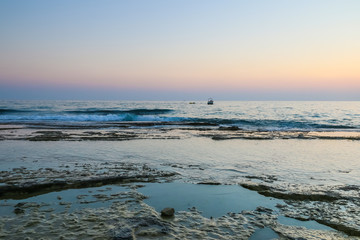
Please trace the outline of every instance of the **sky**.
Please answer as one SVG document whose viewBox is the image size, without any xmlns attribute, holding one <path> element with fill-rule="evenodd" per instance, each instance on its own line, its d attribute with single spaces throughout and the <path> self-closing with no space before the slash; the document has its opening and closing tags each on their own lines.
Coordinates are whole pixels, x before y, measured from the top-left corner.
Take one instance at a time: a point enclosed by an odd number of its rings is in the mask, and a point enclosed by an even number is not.
<svg viewBox="0 0 360 240">
<path fill-rule="evenodd" d="M 218 100 L 360 100 L 360 0 L 216 0 L 97 0 L 53 0 L 0 0 L 0 99 L 70 99 L 127 100 L 198 100 L 212 97 Z"/>
</svg>

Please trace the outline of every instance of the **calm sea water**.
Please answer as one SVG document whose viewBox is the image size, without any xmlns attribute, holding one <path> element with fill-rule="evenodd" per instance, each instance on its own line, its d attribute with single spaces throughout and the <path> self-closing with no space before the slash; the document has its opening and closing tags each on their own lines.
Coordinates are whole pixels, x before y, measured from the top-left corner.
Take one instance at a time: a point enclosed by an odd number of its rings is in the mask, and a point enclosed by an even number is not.
<svg viewBox="0 0 360 240">
<path fill-rule="evenodd" d="M 236 102 L 224 101 L 215 101 L 215 105 L 208 105 L 204 102 L 197 102 L 193 104 L 186 102 L 140 102 L 118 101 L 0 101 L 0 123 L 36 123 L 43 122 L 57 124 L 69 124 L 74 123 L 93 124 L 117 122 L 154 122 L 154 126 L 166 122 L 185 124 L 200 124 L 218 126 L 237 126 L 242 129 L 257 130 L 277 130 L 348 131 L 360 131 L 360 102 L 252 102 L 240 101 Z"/>
</svg>

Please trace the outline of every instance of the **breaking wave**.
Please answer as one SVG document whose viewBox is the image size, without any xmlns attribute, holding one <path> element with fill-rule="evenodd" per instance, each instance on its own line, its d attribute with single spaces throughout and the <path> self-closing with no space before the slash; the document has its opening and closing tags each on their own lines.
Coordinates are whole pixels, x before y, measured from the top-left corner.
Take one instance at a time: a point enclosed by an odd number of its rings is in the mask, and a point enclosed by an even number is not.
<svg viewBox="0 0 360 240">
<path fill-rule="evenodd" d="M 114 114 L 112 115 L 120 114 L 124 114 L 143 115 L 159 115 L 169 113 L 173 111 L 174 110 L 168 109 L 137 109 L 123 110 L 119 110 L 93 109 L 83 109 L 85 110 L 65 111 L 66 113 L 75 114 L 90 114 L 101 115 L 105 115 Z"/>
<path fill-rule="evenodd" d="M 339 117 L 323 117 L 323 115 L 305 112 L 299 115 L 297 111 L 284 112 L 281 116 L 273 114 L 269 111 L 267 116 L 239 114 L 245 112 L 244 108 L 234 112 L 225 109 L 207 109 L 202 106 L 189 108 L 188 105 L 180 105 L 180 107 L 174 103 L 167 103 L 160 108 L 153 104 L 152 107 L 142 106 L 138 103 L 134 103 L 131 108 L 119 108 L 110 104 L 103 107 L 92 107 L 90 101 L 87 105 L 79 107 L 76 103 L 63 102 L 50 105 L 32 104 L 15 105 L 4 104 L 0 109 L 0 122 L 5 123 L 30 123 L 43 122 L 60 123 L 66 122 L 70 124 L 73 122 L 94 122 L 98 123 L 105 122 L 108 124 L 111 122 L 153 122 L 153 126 L 165 124 L 193 126 L 206 127 L 233 127 L 246 130 L 277 131 L 289 131 L 293 130 L 300 131 L 360 131 L 360 126 L 357 115 L 339 115 Z"/>
<path fill-rule="evenodd" d="M 27 110 L 10 109 L 4 108 L 0 108 L 0 115 L 5 114 L 20 113 L 21 113 L 32 112 Z"/>
<path fill-rule="evenodd" d="M 94 121 L 98 122 L 117 121 L 170 121 L 172 120 L 164 117 L 148 115 L 122 114 L 118 115 L 114 114 L 100 115 L 96 115 L 82 114 L 72 115 L 37 115 L 15 116 L 0 116 L 0 120 L 5 121 L 56 121 L 69 122 L 67 121 L 73 122 Z"/>
<path fill-rule="evenodd" d="M 357 127 L 353 126 L 337 124 L 327 124 L 302 121 L 280 120 L 262 120 L 240 119 L 198 118 L 174 117 L 170 117 L 154 115 L 149 115 L 149 112 L 144 111 L 145 114 L 134 114 L 130 113 L 114 114 L 97 113 L 95 114 L 80 114 L 79 112 L 75 114 L 54 114 L 38 115 L 34 114 L 26 115 L 0 115 L 0 121 L 49 121 L 72 122 L 131 122 L 135 121 L 144 122 L 153 122 L 156 124 L 160 124 L 163 122 L 173 122 L 182 125 L 207 126 L 235 126 L 241 129 L 278 131 L 279 130 L 301 130 L 305 131 L 318 130 L 336 130 L 357 129 Z"/>
<path fill-rule="evenodd" d="M 161 115 L 174 111 L 170 109 L 135 109 L 123 110 L 103 109 L 89 108 L 87 109 L 72 110 L 68 110 L 57 112 L 48 112 L 33 110 L 32 111 L 28 110 L 4 109 L 0 109 L 0 120 L 3 121 L 62 121 L 66 122 L 97 121 L 166 121 L 170 121 L 173 119 L 160 116 Z"/>
</svg>

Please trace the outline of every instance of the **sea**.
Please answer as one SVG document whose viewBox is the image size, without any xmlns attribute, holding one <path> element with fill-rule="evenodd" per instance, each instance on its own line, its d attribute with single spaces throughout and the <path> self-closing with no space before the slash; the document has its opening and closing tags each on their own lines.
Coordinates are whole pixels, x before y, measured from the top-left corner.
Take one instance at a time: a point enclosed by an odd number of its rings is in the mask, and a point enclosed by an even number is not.
<svg viewBox="0 0 360 240">
<path fill-rule="evenodd" d="M 360 102 L 307 101 L 220 101 L 215 100 L 212 106 L 205 101 L 37 101 L 0 100 L 0 239 L 215 239 L 360 239 Z M 167 207 L 175 208 L 175 216 L 167 217 L 161 216 L 161 210 Z"/>
<path fill-rule="evenodd" d="M 152 122 L 155 126 L 167 122 L 180 123 L 201 123 L 219 126 L 237 126 L 242 129 L 255 130 L 280 131 L 290 130 L 309 131 L 360 131 L 360 102 L 288 102 L 218 101 L 213 105 L 209 105 L 205 102 L 167 101 L 163 102 L 121 101 L 0 101 L 0 123 L 27 123 L 66 124 L 77 123 L 92 124 L 117 122 Z"/>
</svg>

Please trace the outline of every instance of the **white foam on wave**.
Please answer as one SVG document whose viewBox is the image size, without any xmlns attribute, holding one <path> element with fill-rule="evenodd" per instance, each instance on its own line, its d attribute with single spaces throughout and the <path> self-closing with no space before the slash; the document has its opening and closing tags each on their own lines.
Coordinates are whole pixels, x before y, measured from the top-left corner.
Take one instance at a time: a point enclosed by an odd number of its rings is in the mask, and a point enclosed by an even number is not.
<svg viewBox="0 0 360 240">
<path fill-rule="evenodd" d="M 102 115 L 90 115 L 86 114 L 72 115 L 63 114 L 65 115 L 24 115 L 20 116 L 8 115 L 4 115 L 0 116 L 0 120 L 5 121 L 65 121 L 63 122 L 70 121 L 75 122 L 80 121 L 78 122 L 87 121 L 105 121 L 103 122 L 110 121 L 173 121 L 173 119 L 171 118 L 155 116 L 152 115 L 140 116 L 132 114 L 122 114 L 118 115 L 114 114 Z"/>
</svg>

